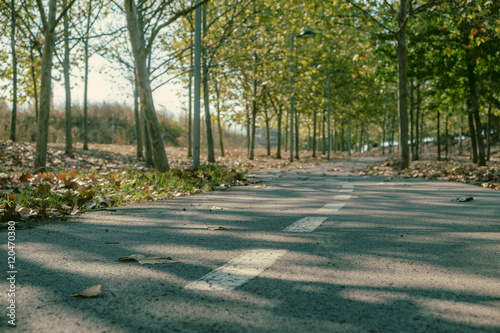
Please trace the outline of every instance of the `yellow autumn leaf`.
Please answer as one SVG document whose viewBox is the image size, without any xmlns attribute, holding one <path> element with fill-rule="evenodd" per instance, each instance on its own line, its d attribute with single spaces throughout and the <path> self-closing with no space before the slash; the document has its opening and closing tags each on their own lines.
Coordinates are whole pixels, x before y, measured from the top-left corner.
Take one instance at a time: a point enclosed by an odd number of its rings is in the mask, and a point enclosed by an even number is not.
<svg viewBox="0 0 500 333">
<path fill-rule="evenodd" d="M 98 285 L 93 285 L 84 290 L 72 295 L 74 297 L 84 297 L 89 298 L 98 296 L 101 292 L 102 285 L 100 284 L 96 284 Z"/>
</svg>

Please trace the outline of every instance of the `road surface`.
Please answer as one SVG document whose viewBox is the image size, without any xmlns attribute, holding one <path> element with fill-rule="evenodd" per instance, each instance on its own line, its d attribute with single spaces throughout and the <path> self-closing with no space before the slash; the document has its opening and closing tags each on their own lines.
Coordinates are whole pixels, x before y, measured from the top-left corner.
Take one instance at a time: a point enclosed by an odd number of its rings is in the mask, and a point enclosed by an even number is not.
<svg viewBox="0 0 500 333">
<path fill-rule="evenodd" d="M 6 315 L 10 299 L 15 299 L 15 328 L 8 329 L 9 316 L 3 315 L 0 331 L 25 332 L 500 332 L 500 192 L 460 183 L 360 176 L 349 171 L 370 163 L 368 159 L 320 164 L 311 169 L 291 168 L 275 169 L 255 173 L 263 183 L 216 192 L 83 214 L 64 222 L 42 224 L 32 229 L 16 229 L 15 297 L 7 297 L 11 281 L 1 282 L 1 300 Z M 136 262 L 116 262 L 117 258 L 133 254 L 158 257 L 170 257 L 176 262 L 142 266 Z M 78 298 L 70 296 L 94 284 L 102 284 L 102 295 L 97 298 Z M 4 230 L 1 252 L 7 268 L 7 234 Z M 456 197 L 473 196 L 473 201 L 459 202 Z M 206 227 L 222 227 L 226 230 L 210 230 Z"/>
</svg>

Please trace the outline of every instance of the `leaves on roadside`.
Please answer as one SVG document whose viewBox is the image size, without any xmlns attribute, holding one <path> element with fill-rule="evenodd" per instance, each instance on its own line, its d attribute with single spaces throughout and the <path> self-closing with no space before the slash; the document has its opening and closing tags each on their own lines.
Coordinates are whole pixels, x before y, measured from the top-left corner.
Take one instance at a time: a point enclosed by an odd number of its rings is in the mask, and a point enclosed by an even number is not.
<svg viewBox="0 0 500 333">
<path fill-rule="evenodd" d="M 127 256 L 118 258 L 117 261 L 126 262 L 133 261 L 137 261 L 141 259 L 145 258 L 145 256 L 140 254 L 134 254 Z"/>
<path fill-rule="evenodd" d="M 146 257 L 145 255 L 137 254 L 131 254 L 133 255 L 122 257 L 117 259 L 117 261 L 122 262 L 130 262 L 132 261 L 137 262 L 142 265 L 147 264 L 156 264 L 173 263 L 177 261 L 173 261 L 171 257 Z"/>
<path fill-rule="evenodd" d="M 397 160 L 390 160 L 371 165 L 364 169 L 358 171 L 359 175 L 381 176 L 392 177 L 398 176 L 405 178 L 418 178 L 444 180 L 468 183 L 481 186 L 486 188 L 490 188 L 500 190 L 500 165 L 494 164 L 488 167 L 480 167 L 469 162 L 461 161 L 447 162 L 449 161 L 416 161 L 412 162 L 409 168 L 402 170 L 397 169 Z"/>
<path fill-rule="evenodd" d="M 101 284 L 96 284 L 98 285 L 93 285 L 86 289 L 82 291 L 76 293 L 71 296 L 73 297 L 92 298 L 100 295 L 102 286 Z"/>
<path fill-rule="evenodd" d="M 137 260 L 139 264 L 143 265 L 146 264 L 160 264 L 169 263 L 173 263 L 176 261 L 173 261 L 171 257 L 147 257 Z"/>
<path fill-rule="evenodd" d="M 207 229 L 212 231 L 221 230 L 227 230 L 227 228 L 220 226 L 216 227 L 208 227 Z"/>
</svg>

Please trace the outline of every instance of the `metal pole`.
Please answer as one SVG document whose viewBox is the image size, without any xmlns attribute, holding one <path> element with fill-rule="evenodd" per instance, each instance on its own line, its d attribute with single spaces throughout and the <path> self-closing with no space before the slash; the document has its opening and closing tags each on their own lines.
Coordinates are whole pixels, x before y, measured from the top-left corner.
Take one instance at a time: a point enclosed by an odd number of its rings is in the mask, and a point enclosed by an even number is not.
<svg viewBox="0 0 500 333">
<path fill-rule="evenodd" d="M 329 73 L 328 78 L 328 104 L 327 123 L 328 136 L 327 151 L 327 157 L 328 161 L 330 159 L 331 143 L 331 94 L 331 76 Z"/>
<path fill-rule="evenodd" d="M 202 9 L 200 5 L 195 11 L 195 50 L 194 73 L 194 113 L 193 136 L 193 168 L 198 168 L 200 163 L 200 109 L 201 87 L 201 25 Z"/>
<path fill-rule="evenodd" d="M 291 54 L 290 58 L 291 62 L 291 68 L 290 91 L 290 147 L 289 145 L 290 151 L 290 162 L 293 162 L 294 144 L 293 145 L 294 139 L 294 81 L 295 67 L 293 54 L 294 50 L 294 35 L 293 30 L 290 34 L 291 38 Z"/>
</svg>

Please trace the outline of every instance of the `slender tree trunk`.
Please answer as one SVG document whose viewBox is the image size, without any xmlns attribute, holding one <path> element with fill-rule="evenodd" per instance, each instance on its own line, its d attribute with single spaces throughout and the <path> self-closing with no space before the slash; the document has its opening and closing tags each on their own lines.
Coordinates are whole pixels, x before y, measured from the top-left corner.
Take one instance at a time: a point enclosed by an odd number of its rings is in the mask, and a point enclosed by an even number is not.
<svg viewBox="0 0 500 333">
<path fill-rule="evenodd" d="M 414 114 L 415 109 L 414 90 L 414 81 L 412 78 L 410 81 L 410 113 L 410 150 L 412 159 L 414 160 L 415 154 L 415 140 L 414 131 L 415 123 Z"/>
<path fill-rule="evenodd" d="M 137 148 L 136 153 L 137 159 L 143 159 L 143 141 L 142 139 L 143 137 L 141 129 L 141 118 L 139 112 L 139 92 L 138 81 L 136 75 L 133 83 L 134 103 L 134 112 L 136 132 L 136 140 Z"/>
<path fill-rule="evenodd" d="M 70 60 L 69 31 L 69 10 L 64 17 L 64 56 L 63 63 L 65 94 L 65 153 L 68 157 L 73 155 L 72 142 L 72 129 L 71 94 L 70 71 Z M 63 0 L 63 6 L 66 7 L 68 2 L 67 0 Z"/>
<path fill-rule="evenodd" d="M 208 57 L 208 50 L 206 38 L 207 34 L 207 6 L 205 3 L 203 6 L 203 37 L 204 41 L 203 46 L 203 84 L 204 106 L 205 114 L 206 132 L 208 155 L 208 163 L 215 163 L 214 143 L 213 138 L 210 110 L 209 89 L 209 80 Z"/>
<path fill-rule="evenodd" d="M 13 77 L 13 99 L 12 103 L 11 124 L 10 138 L 14 143 L 16 140 L 17 113 L 17 101 L 18 97 L 17 86 L 17 63 L 16 40 L 16 19 L 15 0 L 11 0 L 11 13 L 12 11 L 11 20 L 11 43 L 12 61 Z"/>
<path fill-rule="evenodd" d="M 420 107 L 421 103 L 420 88 L 420 84 L 418 81 L 416 85 L 416 89 L 417 97 L 416 103 L 415 130 L 415 141 L 413 158 L 411 158 L 415 161 L 419 160 L 419 150 L 420 138 L 421 134 L 419 130 L 419 120 L 422 116 L 421 117 Z"/>
<path fill-rule="evenodd" d="M 459 156 L 462 156 L 463 154 L 463 137 L 464 129 L 463 124 L 464 120 L 463 119 L 463 115 L 460 115 L 460 119 L 459 142 L 459 146 L 458 148 L 459 152 Z"/>
<path fill-rule="evenodd" d="M 86 34 L 84 40 L 84 57 L 85 61 L 84 84 L 84 96 L 83 105 L 84 103 L 83 112 L 83 149 L 88 151 L 88 90 L 88 86 L 89 64 L 89 36 L 91 24 L 91 16 L 90 14 L 92 6 L 92 2 L 93 1 L 89 0 L 88 4 L 87 13 L 89 13 L 87 20 Z"/>
<path fill-rule="evenodd" d="M 256 135 L 256 119 L 257 111 L 256 94 L 257 84 L 255 79 L 254 88 L 255 88 L 254 93 L 254 98 L 252 102 L 252 130 L 250 150 L 250 154 L 249 158 L 250 160 L 254 160 L 255 139 Z"/>
<path fill-rule="evenodd" d="M 281 138 L 282 132 L 282 106 L 283 105 L 279 104 L 278 118 L 277 131 L 277 149 L 276 158 L 281 159 L 281 146 L 282 142 Z"/>
<path fill-rule="evenodd" d="M 471 108 L 469 108 L 468 113 L 468 118 L 470 135 L 471 143 L 471 154 L 472 162 L 477 164 L 478 160 L 477 141 L 476 142 L 475 127 L 473 117 L 473 113 Z"/>
<path fill-rule="evenodd" d="M 448 117 L 449 119 L 448 112 L 445 116 L 445 135 L 446 139 L 445 144 L 445 160 L 448 160 L 449 146 L 449 138 Z"/>
<path fill-rule="evenodd" d="M 299 159 L 299 145 L 300 141 L 299 134 L 299 116 L 297 111 L 294 112 L 295 116 L 295 157 L 298 161 Z"/>
<path fill-rule="evenodd" d="M 288 123 L 290 122 L 286 121 L 285 122 L 285 147 L 284 145 L 285 152 L 288 152 L 288 142 L 289 138 L 288 127 L 289 126 Z M 285 118 L 286 119 L 290 118 L 289 117 L 288 112 L 287 115 Z"/>
<path fill-rule="evenodd" d="M 326 154 L 327 144 L 326 127 L 327 123 L 326 111 L 323 111 L 322 132 L 322 154 L 324 155 Z"/>
<path fill-rule="evenodd" d="M 133 0 L 124 0 L 127 19 L 127 25 L 129 32 L 137 73 L 141 103 L 146 115 L 146 123 L 147 123 L 153 150 L 153 156 L 156 169 L 162 172 L 168 170 L 169 166 L 159 122 L 156 113 L 150 84 L 149 71 L 146 62 L 147 57 L 145 49 L 144 41 L 141 36 L 138 22 L 136 6 Z"/>
<path fill-rule="evenodd" d="M 407 75 L 407 61 L 406 38 L 406 30 L 407 0 L 400 0 L 400 8 L 398 18 L 398 24 L 399 32 L 397 36 L 398 46 L 398 70 L 399 78 L 398 83 L 399 99 L 399 169 L 405 169 L 409 167 L 408 127 L 408 101 L 407 82 L 408 84 Z"/>
<path fill-rule="evenodd" d="M 190 64 L 189 81 L 188 94 L 189 98 L 188 105 L 188 142 L 188 150 L 187 157 L 192 159 L 193 155 L 192 138 L 192 113 L 193 109 L 192 88 L 193 74 L 194 68 L 193 55 L 193 51 L 194 41 L 193 43 L 194 34 L 192 34 L 190 40 Z"/>
<path fill-rule="evenodd" d="M 315 109 L 313 112 L 313 125 L 312 144 L 312 157 L 315 158 L 316 156 L 316 140 L 317 122 L 317 113 Z"/>
<path fill-rule="evenodd" d="M 246 116 L 247 137 L 247 156 L 250 157 L 251 139 L 251 119 L 250 114 L 249 105 L 247 100 L 245 100 Z"/>
<path fill-rule="evenodd" d="M 475 66 L 471 61 L 467 66 L 468 72 L 468 76 L 470 92 L 470 99 L 471 109 L 473 116 L 475 124 L 475 130 L 476 140 L 478 151 L 478 166 L 485 166 L 486 164 L 485 151 L 484 142 L 482 134 L 483 131 L 479 113 L 479 100 L 477 95 L 475 70 Z M 472 132 L 471 135 L 475 135 Z"/>
<path fill-rule="evenodd" d="M 440 112 L 438 109 L 437 114 L 437 138 L 436 136 L 437 144 L 437 160 L 440 161 L 441 159 L 441 146 L 440 127 Z"/>
<path fill-rule="evenodd" d="M 31 72 L 31 78 L 33 86 L 34 95 L 35 103 L 35 114 L 36 122 L 38 122 L 39 110 L 38 91 L 36 75 L 36 70 L 34 64 L 35 64 L 35 60 L 33 52 L 33 48 L 30 48 Z"/>
<path fill-rule="evenodd" d="M 53 29 L 55 25 L 56 17 L 56 10 L 57 0 L 50 0 L 49 5 L 49 11 L 47 25 L 44 31 L 45 42 L 43 46 L 41 69 L 40 110 L 39 115 L 39 120 L 37 126 L 37 137 L 36 152 L 34 162 L 34 172 L 42 172 L 46 170 L 46 159 L 48 135 L 50 109 L 51 103 L 51 95 L 52 89 L 51 85 L 52 79 L 51 72 L 52 74 L 54 42 L 54 33 Z"/>
<path fill-rule="evenodd" d="M 492 119 L 492 106 L 491 102 L 489 102 L 488 113 L 487 132 L 486 141 L 487 139 L 487 148 L 486 157 L 487 161 L 490 161 L 491 153 L 491 139 Z"/>
<path fill-rule="evenodd" d="M 271 156 L 271 152 L 270 135 L 270 128 L 269 124 L 270 118 L 269 119 L 267 108 L 265 108 L 265 115 L 266 133 L 266 140 L 267 156 Z"/>
<path fill-rule="evenodd" d="M 221 118 L 220 97 L 220 91 L 218 85 L 218 83 L 215 79 L 215 85 L 214 85 L 216 92 L 216 96 L 217 114 L 217 118 L 219 137 L 221 156 L 224 157 L 225 155 L 224 151 L 223 138 L 223 130 L 221 122 Z"/>
</svg>

